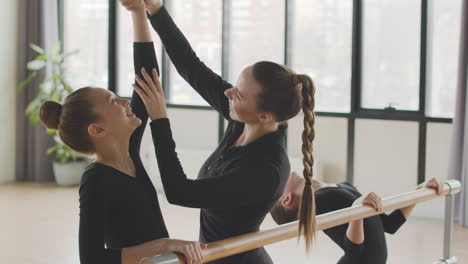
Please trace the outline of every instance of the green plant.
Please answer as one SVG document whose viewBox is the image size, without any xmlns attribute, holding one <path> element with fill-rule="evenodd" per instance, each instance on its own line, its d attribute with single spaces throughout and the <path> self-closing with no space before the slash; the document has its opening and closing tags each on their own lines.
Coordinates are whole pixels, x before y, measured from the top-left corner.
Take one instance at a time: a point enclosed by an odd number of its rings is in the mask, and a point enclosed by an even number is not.
<svg viewBox="0 0 468 264">
<path fill-rule="evenodd" d="M 19 84 L 19 89 L 22 89 L 29 85 L 35 78 L 40 78 L 39 90 L 37 96 L 26 106 L 25 114 L 28 118 L 31 125 L 36 125 L 39 121 L 39 111 L 42 104 L 47 101 L 55 101 L 60 103 L 64 97 L 73 92 L 72 88 L 65 79 L 65 71 L 64 64 L 65 58 L 79 52 L 77 50 L 70 52 L 63 52 L 61 42 L 57 41 L 47 53 L 43 48 L 31 43 L 29 47 L 39 54 L 34 59 L 26 64 L 29 73 L 26 79 Z M 54 145 L 45 152 L 49 155 L 55 154 L 55 160 L 62 164 L 67 162 L 80 160 L 85 158 L 80 156 L 70 149 L 55 136 L 54 139 Z M 55 135 L 57 131 L 47 129 L 47 133 L 51 135 Z"/>
<path fill-rule="evenodd" d="M 78 154 L 72 150 L 62 142 L 60 140 L 56 135 L 54 138 L 54 145 L 46 150 L 47 155 L 55 154 L 55 159 L 57 163 L 63 164 L 76 161 L 82 161 L 86 159 L 86 158 Z"/>
</svg>

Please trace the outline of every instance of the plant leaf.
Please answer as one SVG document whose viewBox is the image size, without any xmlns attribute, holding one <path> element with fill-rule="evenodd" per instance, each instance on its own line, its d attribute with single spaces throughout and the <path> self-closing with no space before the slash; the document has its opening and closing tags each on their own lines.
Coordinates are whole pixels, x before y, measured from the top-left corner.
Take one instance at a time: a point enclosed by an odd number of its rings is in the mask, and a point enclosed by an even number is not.
<svg viewBox="0 0 468 264">
<path fill-rule="evenodd" d="M 31 71 L 38 71 L 45 67 L 46 66 L 46 62 L 42 60 L 34 60 L 27 63 L 27 69 Z"/>
<path fill-rule="evenodd" d="M 37 74 L 37 72 L 31 72 L 25 80 L 21 82 L 18 86 L 18 89 L 24 89 L 24 87 L 25 87 L 31 83 L 36 76 Z"/>
<path fill-rule="evenodd" d="M 45 53 L 44 49 L 43 49 L 36 45 L 32 43 L 30 43 L 29 46 L 30 48 L 40 54 L 44 54 Z"/>
<path fill-rule="evenodd" d="M 65 58 L 78 53 L 81 51 L 77 49 L 78 50 L 75 50 L 68 52 L 63 53 L 59 55 L 58 54 L 57 61 L 57 62 L 62 63 Z"/>
<path fill-rule="evenodd" d="M 59 54 L 61 49 L 61 43 L 62 42 L 58 41 L 54 43 L 49 52 L 49 55 L 53 61 Z"/>
</svg>

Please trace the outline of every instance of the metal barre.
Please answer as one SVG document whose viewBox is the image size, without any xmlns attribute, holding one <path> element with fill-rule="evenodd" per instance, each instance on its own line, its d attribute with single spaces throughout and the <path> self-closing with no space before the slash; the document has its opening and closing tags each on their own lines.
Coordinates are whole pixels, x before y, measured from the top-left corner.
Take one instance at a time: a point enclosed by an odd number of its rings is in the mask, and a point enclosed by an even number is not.
<svg viewBox="0 0 468 264">
<path fill-rule="evenodd" d="M 298 233 L 298 221 L 272 228 L 227 239 L 209 244 L 207 249 L 203 250 L 204 263 L 240 253 L 274 243 L 292 238 L 297 237 Z M 437 196 L 434 190 L 425 188 L 388 197 L 382 199 L 383 211 L 386 212 L 429 200 L 439 197 L 457 194 L 461 189 L 461 185 L 459 181 L 451 180 L 443 183 L 443 192 L 441 196 Z M 357 205 L 317 216 L 317 223 L 316 230 L 322 230 L 341 225 L 355 220 L 381 214 L 373 209 L 362 205 Z M 139 264 L 181 264 L 185 263 L 184 258 L 173 253 L 169 253 L 153 257 L 143 259 Z M 454 262 L 446 262 L 447 260 L 442 260 L 436 263 L 456 263 Z"/>
</svg>

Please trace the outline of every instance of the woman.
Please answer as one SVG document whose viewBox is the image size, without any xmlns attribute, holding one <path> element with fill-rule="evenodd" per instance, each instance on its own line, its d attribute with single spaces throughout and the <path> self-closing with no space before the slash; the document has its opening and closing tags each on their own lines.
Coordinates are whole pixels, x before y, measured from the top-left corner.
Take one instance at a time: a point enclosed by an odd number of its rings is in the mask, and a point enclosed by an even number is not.
<svg viewBox="0 0 468 264">
<path fill-rule="evenodd" d="M 185 254 L 188 263 L 201 263 L 201 243 L 168 239 L 168 233 L 160 210 L 156 191 L 144 168 L 139 154 L 142 137 L 147 119 L 147 114 L 139 96 L 134 94 L 131 102 L 126 99 L 119 98 L 106 89 L 86 87 L 75 91 L 66 98 L 63 105 L 50 101 L 43 104 L 40 113 L 41 122 L 48 128 L 56 129 L 63 142 L 77 152 L 96 156 L 96 161 L 87 167 L 82 178 L 79 192 L 80 196 L 80 211 L 79 244 L 81 263 L 125 263 L 139 263 L 142 258 L 175 251 Z M 135 68 L 153 69 L 158 67 L 146 17 L 145 8 L 142 0 L 140 7 L 136 7 L 133 17 L 135 28 L 134 59 Z"/>
<path fill-rule="evenodd" d="M 202 63 L 159 1 L 146 1 L 152 25 L 158 33 L 169 56 L 181 75 L 209 104 L 229 121 L 225 135 L 218 147 L 201 168 L 197 180 L 188 180 L 178 159 L 165 108 L 165 103 L 162 91 L 158 81 L 145 83 L 141 79 L 137 79 L 143 89 L 135 88 L 142 98 L 152 121 L 151 126 L 160 173 L 167 197 L 170 203 L 188 207 L 201 208 L 200 225 L 200 240 L 205 244 L 259 230 L 259 226 L 276 201 L 281 196 L 290 172 L 290 166 L 285 147 L 285 138 L 286 126 L 283 122 L 297 115 L 301 108 L 305 111 L 305 122 L 306 130 L 303 137 L 306 170 L 304 172 L 305 181 L 310 183 L 312 175 L 312 146 L 314 118 L 313 112 L 314 102 L 314 87 L 312 81 L 308 76 L 295 74 L 284 66 L 269 62 L 259 62 L 244 69 L 238 79 L 236 87 L 227 82 Z M 302 209 L 300 232 L 306 236 L 307 247 L 309 246 L 314 230 L 314 212 L 312 190 L 309 185 L 304 188 L 304 202 Z M 259 263 L 273 263 L 265 250 L 261 248 L 213 262 L 226 264 Z M 120 0 L 127 9 L 132 10 L 135 0 Z"/>
<path fill-rule="evenodd" d="M 411 213 L 415 205 L 395 210 L 389 215 L 383 214 L 351 222 L 347 224 L 324 230 L 325 234 L 331 238 L 335 243 L 343 249 L 344 254 L 338 261 L 339 264 L 381 264 L 386 263 L 387 257 L 387 250 L 385 236 L 384 232 L 394 234 L 404 223 Z M 373 193 L 362 196 L 356 188 L 349 183 L 345 182 L 337 184 L 328 184 L 313 179 L 312 186 L 315 193 L 317 205 L 317 214 L 321 214 L 360 204 L 368 205 L 380 212 L 382 211 L 382 205 L 380 197 Z M 277 224 L 285 224 L 297 220 L 298 214 L 299 202 L 301 199 L 304 180 L 294 171 L 289 179 L 283 195 L 270 213 Z M 427 188 L 434 188 L 439 196 L 442 191 L 442 185 L 434 178 L 426 182 L 418 185 L 416 189 Z"/>
</svg>

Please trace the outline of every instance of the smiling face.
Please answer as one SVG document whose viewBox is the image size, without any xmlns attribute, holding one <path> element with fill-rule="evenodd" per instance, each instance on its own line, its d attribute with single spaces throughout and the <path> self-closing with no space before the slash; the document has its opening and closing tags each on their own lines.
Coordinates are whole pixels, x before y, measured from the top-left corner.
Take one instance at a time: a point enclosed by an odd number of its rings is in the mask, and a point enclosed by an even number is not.
<svg viewBox="0 0 468 264">
<path fill-rule="evenodd" d="M 95 89 L 90 96 L 90 100 L 94 101 L 94 110 L 98 116 L 98 121 L 89 125 L 88 130 L 92 138 L 93 137 L 100 137 L 109 136 L 115 138 L 122 139 L 130 136 L 137 127 L 141 125 L 141 120 L 135 116 L 130 106 L 130 100 L 118 97 L 112 92 L 106 89 L 98 88 L 93 88 Z"/>
<path fill-rule="evenodd" d="M 225 91 L 225 96 L 229 99 L 230 113 L 230 117 L 234 120 L 245 123 L 257 123 L 263 121 L 267 121 L 271 120 L 272 116 L 270 113 L 265 113 L 258 110 L 257 104 L 259 95 L 261 97 L 262 87 L 255 79 L 252 72 L 253 66 L 246 67 L 240 74 L 236 86 Z"/>
</svg>

